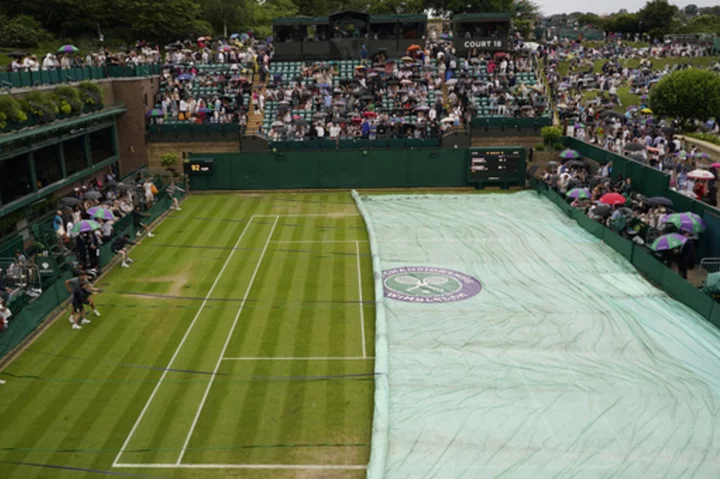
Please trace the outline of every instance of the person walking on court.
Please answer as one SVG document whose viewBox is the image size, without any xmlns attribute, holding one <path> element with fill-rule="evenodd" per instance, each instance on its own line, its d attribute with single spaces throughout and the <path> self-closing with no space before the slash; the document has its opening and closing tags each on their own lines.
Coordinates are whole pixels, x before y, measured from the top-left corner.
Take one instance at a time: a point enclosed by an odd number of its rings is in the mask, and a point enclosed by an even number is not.
<svg viewBox="0 0 720 479">
<path fill-rule="evenodd" d="M 181 188 L 176 185 L 174 180 L 172 180 L 170 185 L 167 188 L 168 197 L 169 196 L 173 203 L 173 208 L 177 211 L 182 211 L 179 206 L 179 202 L 175 196 L 175 192 L 178 191 L 185 192 L 185 190 Z"/>
<path fill-rule="evenodd" d="M 137 243 L 130 241 L 130 236 L 126 234 L 115 239 L 111 246 L 111 249 L 114 254 L 120 254 L 122 257 L 122 261 L 121 266 L 125 268 L 129 267 L 129 263 L 133 263 L 133 260 L 129 258 L 127 251 L 125 247 L 129 244 L 134 245 Z"/>
<path fill-rule="evenodd" d="M 136 206 L 132 213 L 133 217 L 133 221 L 135 228 L 136 232 L 136 236 L 141 236 L 141 230 L 145 230 L 150 238 L 154 237 L 155 235 L 151 233 L 147 225 L 143 224 L 143 219 L 151 216 L 148 214 L 142 213 L 139 206 Z"/>
<path fill-rule="evenodd" d="M 72 297 L 72 313 L 69 318 L 72 324 L 72 328 L 77 330 L 81 329 L 81 324 L 89 324 L 91 321 L 85 318 L 84 305 L 90 305 L 95 315 L 101 316 L 90 296 L 94 292 L 100 291 L 91 285 L 86 274 L 80 274 L 80 276 L 67 280 L 65 284 Z"/>
</svg>

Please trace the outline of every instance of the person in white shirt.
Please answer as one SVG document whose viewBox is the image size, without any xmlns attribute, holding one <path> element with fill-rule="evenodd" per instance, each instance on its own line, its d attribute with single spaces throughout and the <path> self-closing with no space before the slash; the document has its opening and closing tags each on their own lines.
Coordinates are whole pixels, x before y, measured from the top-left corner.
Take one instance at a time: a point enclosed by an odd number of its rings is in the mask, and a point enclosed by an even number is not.
<svg viewBox="0 0 720 479">
<path fill-rule="evenodd" d="M 180 121 L 184 121 L 188 119 L 187 112 L 188 108 L 187 103 L 184 99 L 181 99 L 179 105 L 179 113 L 178 120 Z"/>
<path fill-rule="evenodd" d="M 320 138 L 324 138 L 325 134 L 325 130 L 322 125 L 323 124 L 318 124 L 316 127 L 317 137 Z"/>
<path fill-rule="evenodd" d="M 154 199 L 154 195 L 152 191 L 153 183 L 150 179 L 148 179 L 144 182 L 143 187 L 144 191 L 146 200 L 147 209 L 149 209 L 152 205 Z"/>
<path fill-rule="evenodd" d="M 335 139 L 339 137 L 341 130 L 340 126 L 337 124 L 333 123 L 329 130 L 330 136 L 330 138 Z"/>
</svg>

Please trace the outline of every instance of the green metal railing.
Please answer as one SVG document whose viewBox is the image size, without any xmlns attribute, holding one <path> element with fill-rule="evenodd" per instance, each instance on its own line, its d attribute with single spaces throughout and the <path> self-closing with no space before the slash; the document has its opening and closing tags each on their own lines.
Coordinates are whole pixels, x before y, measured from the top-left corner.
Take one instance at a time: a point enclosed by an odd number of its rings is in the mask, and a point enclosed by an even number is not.
<svg viewBox="0 0 720 479">
<path fill-rule="evenodd" d="M 142 65 L 91 67 L 74 68 L 57 70 L 48 70 L 13 72 L 0 72 L 0 86 L 6 86 L 12 88 L 23 88 L 39 86 L 113 78 L 130 77 L 142 77 L 160 74 L 162 70 L 161 64 L 142 64 Z"/>
</svg>

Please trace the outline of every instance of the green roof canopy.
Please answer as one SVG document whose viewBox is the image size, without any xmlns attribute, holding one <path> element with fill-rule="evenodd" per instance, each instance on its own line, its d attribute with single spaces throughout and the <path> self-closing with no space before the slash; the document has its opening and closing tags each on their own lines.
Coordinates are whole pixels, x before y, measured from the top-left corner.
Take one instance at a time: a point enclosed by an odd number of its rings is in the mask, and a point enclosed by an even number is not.
<svg viewBox="0 0 720 479">
<path fill-rule="evenodd" d="M 507 13 L 466 13 L 462 14 L 459 14 L 452 17 L 453 22 L 461 21 L 468 22 L 495 21 L 510 21 L 510 15 Z"/>
</svg>

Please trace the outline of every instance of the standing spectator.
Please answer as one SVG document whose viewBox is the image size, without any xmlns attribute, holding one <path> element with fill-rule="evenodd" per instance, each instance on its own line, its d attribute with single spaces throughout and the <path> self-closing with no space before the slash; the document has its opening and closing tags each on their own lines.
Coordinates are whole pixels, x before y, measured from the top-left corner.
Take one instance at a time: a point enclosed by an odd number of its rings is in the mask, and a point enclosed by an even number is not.
<svg viewBox="0 0 720 479">
<path fill-rule="evenodd" d="M 154 185 L 151 179 L 147 179 L 143 184 L 144 193 L 145 195 L 146 209 L 151 209 L 154 199 L 154 195 L 153 190 Z"/>
</svg>

